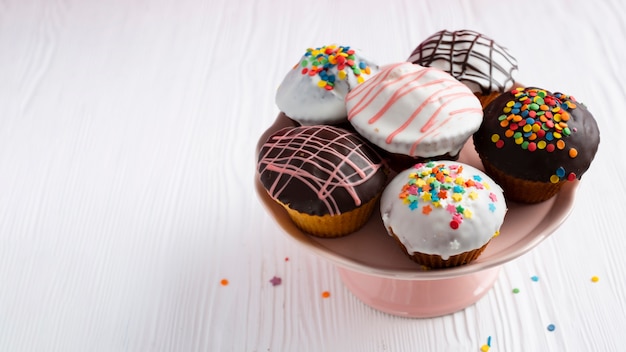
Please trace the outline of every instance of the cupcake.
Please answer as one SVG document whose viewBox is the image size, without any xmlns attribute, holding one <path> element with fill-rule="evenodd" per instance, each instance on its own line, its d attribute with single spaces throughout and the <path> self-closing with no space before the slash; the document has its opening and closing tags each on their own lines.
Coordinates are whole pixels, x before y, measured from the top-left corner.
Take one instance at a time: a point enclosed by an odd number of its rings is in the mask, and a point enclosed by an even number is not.
<svg viewBox="0 0 626 352">
<path fill-rule="evenodd" d="M 261 145 L 257 165 L 258 177 L 272 199 L 284 207 L 297 227 L 310 234 L 322 237 L 336 237 L 346 235 L 359 229 L 369 218 L 375 207 L 386 182 L 387 174 L 380 157 L 369 144 L 357 134 L 334 126 L 319 125 L 311 126 L 285 127 L 270 135 L 267 141 Z"/>
<path fill-rule="evenodd" d="M 455 160 L 465 143 L 481 124 L 483 111 L 480 103 L 476 96 L 464 85 L 447 73 L 435 68 L 424 67 L 406 62 L 383 66 L 380 71 L 371 78 L 352 90 L 346 97 L 346 104 L 348 111 L 348 120 L 357 132 L 389 154 L 390 165 L 394 170 L 399 171 L 424 160 L 445 159 Z"/>
<path fill-rule="evenodd" d="M 358 50 L 347 46 L 331 45 L 307 49 L 299 62 L 287 74 L 278 88 L 276 95 L 276 103 L 279 109 L 292 119 L 303 125 L 331 124 L 335 125 L 346 121 L 347 113 L 344 100 L 349 91 L 367 79 L 378 70 L 378 66 L 362 56 Z"/>
<path fill-rule="evenodd" d="M 518 69 L 517 61 L 506 48 L 500 45 L 490 38 L 477 32 L 469 30 L 449 31 L 443 30 L 434 34 L 421 43 L 417 47 L 411 54 L 407 61 L 424 66 L 438 68 L 448 73 L 469 87 L 479 98 L 484 108 L 489 102 L 499 95 L 511 89 L 515 82 L 514 75 Z"/>
<path fill-rule="evenodd" d="M 544 89 L 530 87 L 528 88 L 516 88 L 500 96 L 487 106 L 484 112 L 484 119 L 480 128 L 474 135 L 474 145 L 487 173 L 501 185 L 508 200 L 526 203 L 538 203 L 546 200 L 558 193 L 564 183 L 579 179 L 588 169 L 597 151 L 600 139 L 597 123 L 586 107 L 571 96 L 560 93 L 552 93 Z"/>
<path fill-rule="evenodd" d="M 464 265 L 478 258 L 493 237 L 498 235 L 507 210 L 506 202 L 500 187 L 483 172 L 469 165 L 453 161 L 432 161 L 427 163 L 416 164 L 412 168 L 402 171 L 393 178 L 383 193 L 380 204 L 380 211 L 385 228 L 410 258 L 419 264 L 431 268 L 443 268 Z"/>
</svg>

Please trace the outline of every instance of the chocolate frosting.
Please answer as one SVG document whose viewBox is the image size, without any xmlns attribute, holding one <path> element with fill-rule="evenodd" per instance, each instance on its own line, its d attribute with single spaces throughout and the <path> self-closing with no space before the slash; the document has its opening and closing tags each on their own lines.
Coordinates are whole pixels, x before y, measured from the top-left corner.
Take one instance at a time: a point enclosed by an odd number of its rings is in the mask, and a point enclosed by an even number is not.
<svg viewBox="0 0 626 352">
<path fill-rule="evenodd" d="M 487 95 L 491 92 L 503 92 L 511 88 L 515 80 L 513 76 L 518 69 L 517 61 L 506 48 L 500 45 L 490 38 L 477 32 L 469 30 L 450 31 L 442 30 L 432 35 L 422 42 L 411 54 L 407 61 L 426 67 L 435 67 L 445 71 L 466 85 L 476 93 Z"/>
<path fill-rule="evenodd" d="M 501 171 L 510 175 L 521 179 L 544 182 L 558 182 L 565 179 L 569 180 L 580 179 L 589 167 L 596 154 L 600 139 L 597 123 L 585 106 L 570 96 L 560 93 L 552 93 L 543 89 L 528 87 L 530 88 L 517 88 L 502 94 L 485 108 L 483 121 L 479 129 L 473 136 L 475 148 L 480 157 Z"/>
<path fill-rule="evenodd" d="M 261 146 L 258 158 L 257 168 L 261 182 L 271 197 L 295 210 L 312 215 L 335 215 L 353 210 L 371 200 L 381 193 L 386 181 L 386 173 L 380 156 L 366 141 L 357 134 L 344 129 L 328 125 L 286 127 L 277 131 Z"/>
</svg>

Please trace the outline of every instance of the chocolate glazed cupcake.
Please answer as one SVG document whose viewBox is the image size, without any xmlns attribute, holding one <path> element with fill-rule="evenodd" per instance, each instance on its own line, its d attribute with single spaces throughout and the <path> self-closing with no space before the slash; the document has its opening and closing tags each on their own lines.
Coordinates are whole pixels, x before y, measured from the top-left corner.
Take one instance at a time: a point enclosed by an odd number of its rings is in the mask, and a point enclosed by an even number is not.
<svg viewBox="0 0 626 352">
<path fill-rule="evenodd" d="M 475 148 L 481 159 L 486 171 L 503 189 L 507 199 L 525 203 L 537 203 L 548 199 L 557 194 L 565 182 L 580 179 L 588 169 L 597 151 L 600 139 L 597 123 L 586 107 L 571 96 L 560 93 L 552 93 L 542 88 L 517 88 L 499 96 L 484 111 L 484 119 L 478 131 L 473 135 Z"/>
<path fill-rule="evenodd" d="M 411 54 L 407 61 L 423 66 L 441 69 L 463 83 L 477 95 L 483 107 L 487 106 L 489 102 L 502 93 L 512 88 L 515 81 L 514 76 L 518 68 L 516 58 L 510 53 L 508 49 L 500 45 L 490 38 L 477 32 L 469 30 L 450 31 L 442 30 L 432 35 L 420 44 Z"/>
<path fill-rule="evenodd" d="M 300 229 L 310 234 L 322 237 L 334 237 L 346 235 L 357 230 L 369 219 L 386 183 L 387 174 L 381 158 L 369 144 L 356 133 L 328 125 L 287 127 L 277 131 L 261 146 L 257 166 L 260 180 L 270 196 L 285 208 L 293 221 Z"/>
</svg>

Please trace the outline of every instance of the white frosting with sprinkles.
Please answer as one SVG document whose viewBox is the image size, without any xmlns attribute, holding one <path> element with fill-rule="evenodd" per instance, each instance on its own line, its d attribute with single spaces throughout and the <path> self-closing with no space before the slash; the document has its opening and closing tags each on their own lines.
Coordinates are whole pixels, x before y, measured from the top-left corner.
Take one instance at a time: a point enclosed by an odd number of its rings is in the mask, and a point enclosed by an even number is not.
<svg viewBox="0 0 626 352">
<path fill-rule="evenodd" d="M 507 210 L 506 202 L 501 189 L 491 178 L 481 171 L 469 165 L 453 161 L 435 161 L 417 165 L 398 174 L 389 184 L 382 195 L 380 208 L 382 219 L 386 229 L 396 235 L 411 254 L 416 252 L 441 256 L 444 261 L 452 256 L 482 247 L 493 237 L 498 234 Z"/>
<path fill-rule="evenodd" d="M 334 124 L 345 122 L 347 115 L 345 103 L 345 98 L 349 91 L 378 71 L 378 66 L 370 61 L 362 57 L 358 51 L 346 46 L 329 45 L 317 48 L 309 48 L 298 63 L 287 74 L 278 88 L 276 96 L 276 104 L 286 115 L 303 125 Z"/>
</svg>

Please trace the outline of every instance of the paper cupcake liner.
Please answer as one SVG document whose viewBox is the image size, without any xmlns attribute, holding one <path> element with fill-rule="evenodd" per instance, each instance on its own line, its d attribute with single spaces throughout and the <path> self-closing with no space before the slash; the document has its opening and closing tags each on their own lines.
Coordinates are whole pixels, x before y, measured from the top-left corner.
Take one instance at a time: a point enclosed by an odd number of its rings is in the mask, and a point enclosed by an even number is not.
<svg viewBox="0 0 626 352">
<path fill-rule="evenodd" d="M 287 205 L 279 202 L 287 211 L 290 217 L 297 227 L 303 231 L 315 236 L 328 238 L 344 236 L 356 231 L 364 225 L 369 219 L 377 204 L 380 194 L 373 199 L 367 202 L 354 210 L 336 215 L 326 215 L 320 216 L 303 213 L 292 209 Z"/>
<path fill-rule="evenodd" d="M 491 92 L 490 94 L 486 95 L 484 95 L 480 93 L 475 93 L 475 94 L 479 100 L 483 109 L 484 109 L 494 100 L 501 94 L 503 93 L 499 92 Z"/>
<path fill-rule="evenodd" d="M 482 253 L 491 241 L 489 241 L 479 248 L 451 256 L 445 261 L 440 255 L 420 253 L 418 252 L 410 253 L 405 246 L 394 233 L 390 230 L 391 235 L 406 254 L 415 262 L 429 269 L 438 269 L 455 267 L 467 264 L 477 259 Z"/>
<path fill-rule="evenodd" d="M 500 185 L 504 192 L 505 198 L 508 200 L 524 203 L 531 204 L 542 202 L 548 200 L 558 193 L 567 180 L 562 180 L 556 183 L 525 180 L 511 176 L 503 172 L 481 157 L 481 160 L 487 174 L 493 178 L 496 183 Z"/>
</svg>

